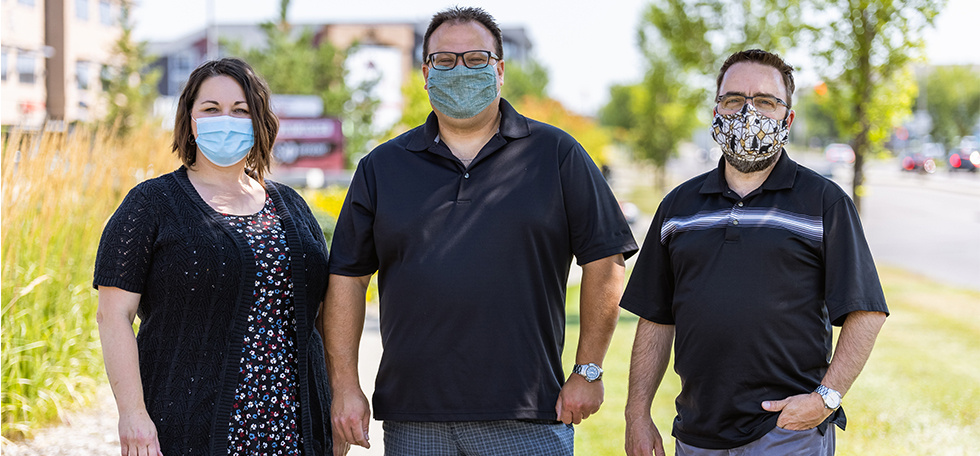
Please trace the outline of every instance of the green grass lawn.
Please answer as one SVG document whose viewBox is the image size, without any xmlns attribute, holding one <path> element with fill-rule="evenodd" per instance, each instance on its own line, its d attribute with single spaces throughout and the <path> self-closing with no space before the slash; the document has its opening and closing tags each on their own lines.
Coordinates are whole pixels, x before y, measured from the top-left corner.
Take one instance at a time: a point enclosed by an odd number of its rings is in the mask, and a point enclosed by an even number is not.
<svg viewBox="0 0 980 456">
<path fill-rule="evenodd" d="M 891 314 L 878 338 L 875 349 L 866 367 L 844 400 L 848 416 L 848 431 L 838 432 L 838 455 L 980 455 L 980 293 L 946 286 L 901 270 L 886 267 L 879 270 Z M 624 419 L 630 351 L 636 325 L 636 317 L 624 311 L 604 364 L 605 401 L 600 411 L 576 428 L 576 453 L 584 455 L 621 455 L 624 451 Z M 652 411 L 655 422 L 664 435 L 668 455 L 673 455 L 673 441 L 669 435 L 674 412 L 673 400 L 679 390 L 679 381 L 671 366 L 654 402 Z M 574 348 L 578 338 L 578 287 L 569 289 L 568 309 L 569 317 L 564 360 L 568 373 L 574 360 Z"/>
</svg>

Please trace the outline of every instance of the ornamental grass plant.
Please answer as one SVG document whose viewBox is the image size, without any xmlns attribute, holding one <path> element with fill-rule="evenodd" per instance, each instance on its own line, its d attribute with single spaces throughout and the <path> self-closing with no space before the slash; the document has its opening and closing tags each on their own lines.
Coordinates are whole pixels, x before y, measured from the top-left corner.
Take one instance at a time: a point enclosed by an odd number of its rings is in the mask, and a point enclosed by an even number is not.
<svg viewBox="0 0 980 456">
<path fill-rule="evenodd" d="M 78 127 L 59 132 L 25 132 L 14 129 L 3 137 L 2 146 L 2 307 L 2 435 L 6 438 L 22 438 L 70 408 L 85 405 L 98 385 L 106 383 L 96 321 L 97 293 L 92 287 L 92 272 L 98 244 L 104 224 L 129 190 L 140 181 L 174 170 L 180 164 L 170 149 L 171 134 L 158 128 L 147 125 L 122 138 L 110 129 Z"/>
</svg>

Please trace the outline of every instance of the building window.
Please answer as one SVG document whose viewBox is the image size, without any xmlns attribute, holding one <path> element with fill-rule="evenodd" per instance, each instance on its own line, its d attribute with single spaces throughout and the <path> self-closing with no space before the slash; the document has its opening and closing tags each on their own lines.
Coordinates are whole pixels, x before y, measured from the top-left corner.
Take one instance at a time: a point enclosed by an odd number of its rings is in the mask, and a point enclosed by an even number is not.
<svg viewBox="0 0 980 456">
<path fill-rule="evenodd" d="M 116 69 L 108 65 L 102 65 L 100 75 L 102 90 L 104 92 L 108 92 L 113 80 L 116 76 Z"/>
<path fill-rule="evenodd" d="M 0 51 L 0 58 L 2 58 L 2 70 L 0 70 L 0 77 L 2 77 L 2 81 L 7 81 L 8 65 L 8 52 L 5 48 Z"/>
<path fill-rule="evenodd" d="M 26 51 L 23 51 L 17 54 L 17 69 L 19 82 L 25 84 L 34 84 L 36 79 L 36 69 L 35 58 L 33 54 Z"/>
<path fill-rule="evenodd" d="M 35 0 L 18 0 L 18 3 L 22 5 L 31 6 L 35 6 Z"/>
<path fill-rule="evenodd" d="M 110 0 L 100 0 L 99 7 L 100 16 L 100 20 L 103 25 L 110 26 L 114 25 L 114 21 L 112 4 Z"/>
<path fill-rule="evenodd" d="M 88 20 L 89 18 L 88 4 L 88 0 L 75 0 L 76 17 L 81 20 Z"/>
<path fill-rule="evenodd" d="M 84 61 L 76 61 L 76 70 L 77 88 L 81 90 L 88 90 L 91 86 L 91 63 Z"/>
</svg>

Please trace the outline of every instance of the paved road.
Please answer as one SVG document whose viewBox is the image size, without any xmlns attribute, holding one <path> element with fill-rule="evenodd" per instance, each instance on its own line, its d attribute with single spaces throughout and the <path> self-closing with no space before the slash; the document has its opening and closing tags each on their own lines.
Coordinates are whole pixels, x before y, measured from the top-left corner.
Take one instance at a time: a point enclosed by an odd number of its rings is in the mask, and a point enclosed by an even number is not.
<svg viewBox="0 0 980 456">
<path fill-rule="evenodd" d="M 920 273 L 941 282 L 980 291 L 980 173 L 968 173 L 923 175 L 904 173 L 887 169 L 874 169 L 868 174 L 869 190 L 862 203 L 862 220 L 877 263 L 896 266 Z"/>
</svg>

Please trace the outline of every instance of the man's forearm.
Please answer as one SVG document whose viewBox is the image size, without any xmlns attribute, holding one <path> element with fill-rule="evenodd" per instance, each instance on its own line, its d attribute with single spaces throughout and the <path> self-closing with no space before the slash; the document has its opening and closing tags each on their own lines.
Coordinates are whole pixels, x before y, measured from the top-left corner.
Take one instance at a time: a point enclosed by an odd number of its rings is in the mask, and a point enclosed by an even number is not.
<svg viewBox="0 0 980 456">
<path fill-rule="evenodd" d="M 638 323 L 631 356 L 628 390 L 628 397 L 625 411 L 627 422 L 650 416 L 650 411 L 653 399 L 664 377 L 670 358 L 670 353 L 674 335 L 674 326 L 658 324 L 641 318 Z"/>
<path fill-rule="evenodd" d="M 848 315 L 842 327 L 832 361 L 822 382 L 825 386 L 835 389 L 843 395 L 848 391 L 862 370 L 869 357 L 872 350 L 877 336 L 887 316 L 881 312 L 854 311 Z"/>
<path fill-rule="evenodd" d="M 326 361 L 330 382 L 335 389 L 342 387 L 360 387 L 357 369 L 360 338 L 363 330 L 365 314 L 365 295 L 371 276 L 351 277 L 331 274 L 318 325 L 323 336 Z"/>
<path fill-rule="evenodd" d="M 577 364 L 597 363 L 601 365 L 609 346 L 614 331 L 618 322 L 619 312 L 618 304 L 621 298 L 625 271 L 624 259 L 622 255 L 614 255 L 583 265 L 580 304 L 580 325 L 581 329 L 575 359 Z"/>
</svg>

